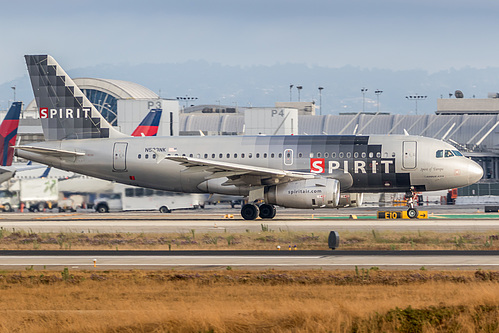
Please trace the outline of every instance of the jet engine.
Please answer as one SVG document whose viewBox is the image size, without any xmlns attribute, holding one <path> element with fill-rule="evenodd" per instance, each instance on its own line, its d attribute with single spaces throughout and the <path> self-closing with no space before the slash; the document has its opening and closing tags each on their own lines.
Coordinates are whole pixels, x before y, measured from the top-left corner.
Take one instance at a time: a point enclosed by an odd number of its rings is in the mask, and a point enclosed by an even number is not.
<svg viewBox="0 0 499 333">
<path fill-rule="evenodd" d="M 300 180 L 268 187 L 265 192 L 265 202 L 269 204 L 275 204 L 283 207 L 294 208 L 319 208 L 324 207 L 333 208 L 338 207 L 340 195 L 340 182 L 336 179 L 322 178 L 314 179 Z"/>
<path fill-rule="evenodd" d="M 362 205 L 363 199 L 363 193 L 342 193 L 339 200 L 339 206 L 337 207 L 359 207 Z"/>
</svg>

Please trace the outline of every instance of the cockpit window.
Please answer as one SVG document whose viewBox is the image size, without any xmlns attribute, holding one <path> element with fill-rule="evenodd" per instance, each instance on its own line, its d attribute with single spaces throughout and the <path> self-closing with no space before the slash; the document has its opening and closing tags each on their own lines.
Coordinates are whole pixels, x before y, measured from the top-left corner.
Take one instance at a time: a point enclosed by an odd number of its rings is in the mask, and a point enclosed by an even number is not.
<svg viewBox="0 0 499 333">
<path fill-rule="evenodd" d="M 436 155 L 437 158 L 442 158 L 443 156 L 443 150 L 437 150 Z"/>
<path fill-rule="evenodd" d="M 451 151 L 453 152 L 455 156 L 462 156 L 464 155 L 460 152 L 456 150 Z"/>
<path fill-rule="evenodd" d="M 454 156 L 453 152 L 449 150 L 445 150 L 445 157 L 450 157 Z"/>
</svg>

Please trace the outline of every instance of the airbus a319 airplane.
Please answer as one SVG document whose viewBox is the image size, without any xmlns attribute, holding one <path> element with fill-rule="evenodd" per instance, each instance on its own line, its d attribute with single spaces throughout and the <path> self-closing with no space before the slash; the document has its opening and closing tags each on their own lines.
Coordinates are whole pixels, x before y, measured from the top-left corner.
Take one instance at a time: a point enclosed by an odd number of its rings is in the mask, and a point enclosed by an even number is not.
<svg viewBox="0 0 499 333">
<path fill-rule="evenodd" d="M 163 137 L 130 137 L 119 132 L 106 121 L 53 58 L 47 55 L 27 55 L 26 61 L 46 141 L 17 147 L 16 154 L 21 157 L 70 171 L 127 184 L 163 190 L 193 193 L 211 193 L 246 196 L 249 202 L 240 209 L 243 219 L 272 218 L 276 215 L 275 205 L 293 208 L 336 208 L 361 205 L 362 193 L 431 191 L 460 187 L 476 183 L 484 172 L 478 164 L 465 157 L 451 145 L 431 138 L 403 135 L 380 136 L 374 135 L 327 135 Z M 418 214 L 411 206 L 407 212 L 412 218 Z"/>
</svg>

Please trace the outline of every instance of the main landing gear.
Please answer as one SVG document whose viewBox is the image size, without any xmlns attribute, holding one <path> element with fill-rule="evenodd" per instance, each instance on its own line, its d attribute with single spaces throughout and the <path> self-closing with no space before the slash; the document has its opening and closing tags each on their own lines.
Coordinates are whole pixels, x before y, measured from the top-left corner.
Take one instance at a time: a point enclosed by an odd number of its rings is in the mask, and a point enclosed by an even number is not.
<svg viewBox="0 0 499 333">
<path fill-rule="evenodd" d="M 265 204 L 257 205 L 253 203 L 249 203 L 244 205 L 243 204 L 241 211 L 241 215 L 244 219 L 249 220 L 255 220 L 259 215 L 263 219 L 270 219 L 274 218 L 276 214 L 276 207 L 270 204 Z"/>
<path fill-rule="evenodd" d="M 408 192 L 406 192 L 405 199 L 407 202 L 408 209 L 407 212 L 408 217 L 412 219 L 417 218 L 418 214 L 418 212 L 416 208 L 414 208 L 415 204 L 417 201 L 417 195 L 415 192 L 413 188 Z"/>
</svg>

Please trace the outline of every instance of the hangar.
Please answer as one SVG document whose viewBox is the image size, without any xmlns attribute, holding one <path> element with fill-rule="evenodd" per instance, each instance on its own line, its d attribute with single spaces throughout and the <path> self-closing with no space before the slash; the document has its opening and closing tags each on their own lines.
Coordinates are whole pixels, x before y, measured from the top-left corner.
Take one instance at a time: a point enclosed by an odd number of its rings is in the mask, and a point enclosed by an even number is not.
<svg viewBox="0 0 499 333">
<path fill-rule="evenodd" d="M 442 98 L 437 100 L 437 111 L 433 114 L 420 115 L 358 112 L 333 115 L 315 115 L 315 103 L 278 103 L 272 108 L 251 108 L 207 105 L 181 108 L 177 99 L 163 99 L 151 90 L 136 83 L 118 80 L 87 78 L 76 78 L 75 82 L 110 123 L 116 126 L 124 133 L 131 132 L 148 111 L 148 105 L 140 102 L 162 102 L 161 107 L 168 109 L 171 117 L 163 117 L 161 128 L 173 128 L 169 123 L 174 122 L 175 132 L 162 132 L 161 135 L 199 135 L 200 131 L 207 135 L 240 135 L 249 134 L 249 115 L 265 109 L 270 110 L 277 108 L 297 109 L 293 116 L 297 120 L 292 133 L 299 134 L 404 134 L 419 135 L 447 140 L 478 162 L 484 168 L 484 176 L 481 182 L 467 189 L 461 190 L 461 194 L 478 195 L 499 195 L 499 94 L 489 94 L 489 98 L 484 99 L 466 98 Z M 32 100 L 23 112 L 19 133 L 21 137 L 21 143 L 43 140 L 43 134 L 37 119 L 36 103 Z M 274 134 L 271 129 L 258 132 L 262 134 Z"/>
</svg>

